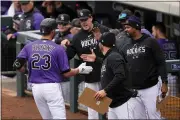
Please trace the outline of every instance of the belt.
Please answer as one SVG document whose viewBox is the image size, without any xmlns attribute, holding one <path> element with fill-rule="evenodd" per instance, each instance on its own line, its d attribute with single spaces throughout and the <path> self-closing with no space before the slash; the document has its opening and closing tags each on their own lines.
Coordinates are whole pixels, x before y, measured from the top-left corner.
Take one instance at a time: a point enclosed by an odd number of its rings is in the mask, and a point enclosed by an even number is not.
<svg viewBox="0 0 180 120">
<path fill-rule="evenodd" d="M 55 82 L 51 81 L 53 82 L 29 82 L 31 83 L 38 84 L 51 83 L 61 83 L 59 82 Z"/>
</svg>

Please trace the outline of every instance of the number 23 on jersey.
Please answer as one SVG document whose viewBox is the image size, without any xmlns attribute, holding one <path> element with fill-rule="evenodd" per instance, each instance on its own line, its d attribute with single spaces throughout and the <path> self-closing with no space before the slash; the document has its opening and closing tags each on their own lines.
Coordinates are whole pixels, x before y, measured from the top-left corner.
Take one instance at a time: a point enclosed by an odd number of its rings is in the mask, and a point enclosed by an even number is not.
<svg viewBox="0 0 180 120">
<path fill-rule="evenodd" d="M 51 56 L 48 54 L 41 55 L 38 53 L 34 53 L 31 57 L 33 60 L 31 62 L 32 69 L 37 69 L 38 70 L 42 69 L 45 70 L 49 70 L 51 67 Z"/>
</svg>

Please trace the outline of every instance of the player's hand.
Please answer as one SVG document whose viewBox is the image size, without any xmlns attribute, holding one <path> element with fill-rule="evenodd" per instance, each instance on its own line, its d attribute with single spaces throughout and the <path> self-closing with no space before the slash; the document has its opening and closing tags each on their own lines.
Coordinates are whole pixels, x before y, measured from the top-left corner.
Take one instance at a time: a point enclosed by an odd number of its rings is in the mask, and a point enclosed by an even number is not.
<svg viewBox="0 0 180 120">
<path fill-rule="evenodd" d="M 94 62 L 96 60 L 96 56 L 92 48 L 91 50 L 91 54 L 82 54 L 80 57 L 84 60 L 82 61 L 90 62 Z"/>
<path fill-rule="evenodd" d="M 9 39 L 14 38 L 16 37 L 12 34 L 8 34 L 7 36 L 7 40 L 11 40 Z"/>
<path fill-rule="evenodd" d="M 94 27 L 92 31 L 95 39 L 98 40 L 100 39 L 102 34 L 101 35 L 100 29 L 96 27 L 95 29 Z"/>
<path fill-rule="evenodd" d="M 165 97 L 167 92 L 168 92 L 168 85 L 164 83 L 163 82 L 161 89 L 162 94 L 162 98 L 164 98 Z"/>
<path fill-rule="evenodd" d="M 49 5 L 51 1 L 48 0 L 44 0 L 42 4 L 42 7 L 47 7 Z"/>
<path fill-rule="evenodd" d="M 94 96 L 97 101 L 103 98 L 107 95 L 105 91 L 103 90 L 99 91 L 94 95 L 96 96 Z"/>
<path fill-rule="evenodd" d="M 86 63 L 81 63 L 83 64 L 79 65 L 78 70 L 79 68 L 79 74 L 90 74 L 88 73 L 92 72 L 93 68 L 90 66 L 86 66 Z"/>
<path fill-rule="evenodd" d="M 70 45 L 70 41 L 67 39 L 65 39 L 61 41 L 61 45 L 66 46 Z"/>
</svg>

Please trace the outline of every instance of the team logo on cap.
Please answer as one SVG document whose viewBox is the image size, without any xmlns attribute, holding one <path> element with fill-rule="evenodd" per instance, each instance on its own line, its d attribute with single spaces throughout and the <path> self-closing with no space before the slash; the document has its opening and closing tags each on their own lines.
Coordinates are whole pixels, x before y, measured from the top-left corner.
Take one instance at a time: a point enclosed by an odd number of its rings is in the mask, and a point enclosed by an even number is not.
<svg viewBox="0 0 180 120">
<path fill-rule="evenodd" d="M 80 16 L 83 16 L 83 12 L 80 12 Z"/>
<path fill-rule="evenodd" d="M 64 16 L 62 14 L 61 19 L 62 20 L 64 20 Z"/>
</svg>

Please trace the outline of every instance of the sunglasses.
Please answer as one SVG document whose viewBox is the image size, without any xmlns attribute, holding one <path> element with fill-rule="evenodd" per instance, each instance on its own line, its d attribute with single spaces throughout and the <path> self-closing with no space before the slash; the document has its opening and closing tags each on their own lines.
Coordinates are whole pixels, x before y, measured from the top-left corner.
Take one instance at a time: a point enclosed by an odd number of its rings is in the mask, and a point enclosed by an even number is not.
<svg viewBox="0 0 180 120">
<path fill-rule="evenodd" d="M 60 25 L 64 26 L 68 25 L 68 23 L 60 22 L 57 24 Z"/>
</svg>

